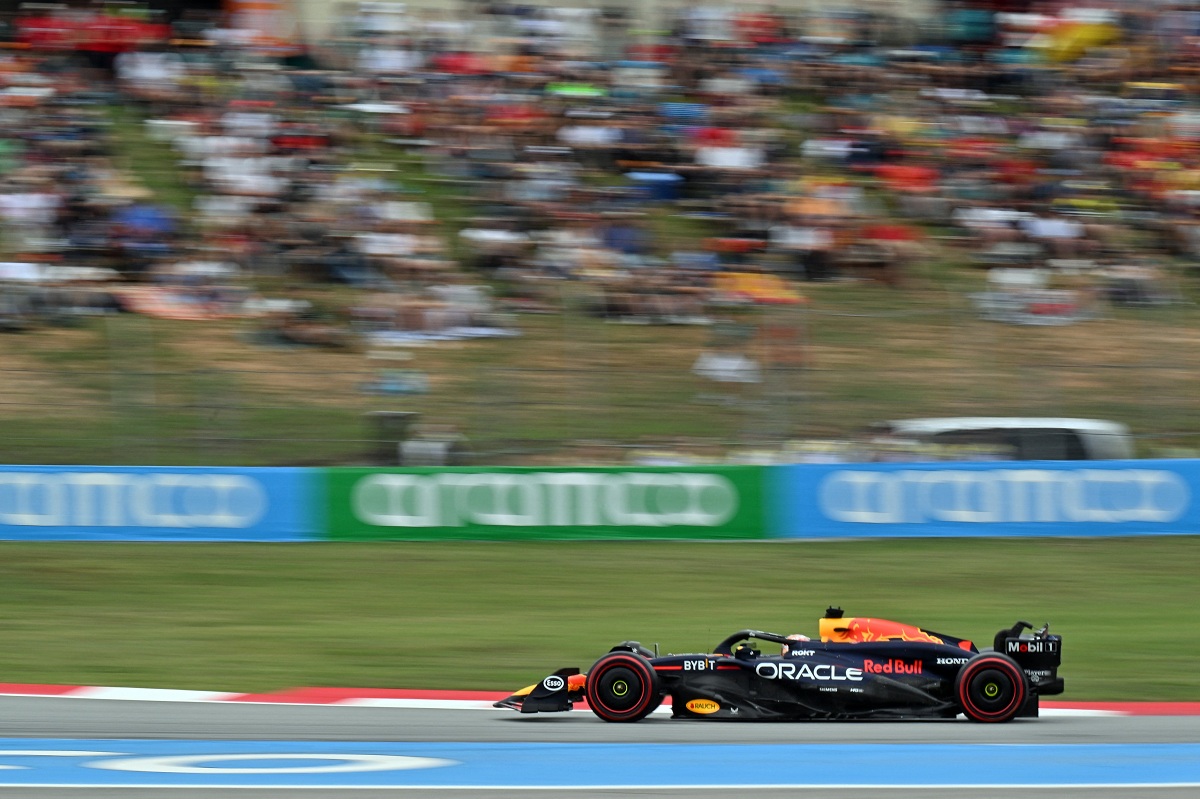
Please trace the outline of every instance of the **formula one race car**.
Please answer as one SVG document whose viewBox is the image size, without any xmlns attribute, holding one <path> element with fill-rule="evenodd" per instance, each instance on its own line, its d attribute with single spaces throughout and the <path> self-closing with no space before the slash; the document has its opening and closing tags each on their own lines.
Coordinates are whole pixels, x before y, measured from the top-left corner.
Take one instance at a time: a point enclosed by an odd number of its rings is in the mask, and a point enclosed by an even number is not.
<svg viewBox="0 0 1200 799">
<path fill-rule="evenodd" d="M 646 717 L 670 695 L 672 718 L 727 720 L 777 720 L 953 718 L 960 714 L 979 722 L 1005 722 L 1017 717 L 1037 717 L 1040 696 L 1062 694 L 1065 682 L 1056 675 L 1061 661 L 1061 636 L 1049 634 L 1047 625 L 1029 635 L 1032 625 L 1022 621 L 995 634 L 994 649 L 979 651 L 972 642 L 896 622 L 869 618 L 844 618 L 840 608 L 829 608 L 819 624 L 820 641 L 748 629 L 729 635 L 710 653 L 660 655 L 632 640 L 616 645 L 583 675 L 577 668 L 564 668 L 494 704 L 528 713 L 566 711 L 583 699 L 597 716 L 608 722 L 634 722 Z M 781 644 L 780 654 L 765 654 L 753 645 L 757 640 Z"/>
</svg>

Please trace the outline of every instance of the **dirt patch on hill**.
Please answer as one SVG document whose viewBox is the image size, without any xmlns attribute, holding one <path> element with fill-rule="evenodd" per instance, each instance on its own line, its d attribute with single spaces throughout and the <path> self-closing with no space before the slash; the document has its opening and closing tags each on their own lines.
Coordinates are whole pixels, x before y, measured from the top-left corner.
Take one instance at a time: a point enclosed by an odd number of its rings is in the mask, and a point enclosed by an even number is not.
<svg viewBox="0 0 1200 799">
<path fill-rule="evenodd" d="M 0 419 L 35 419 L 68 417 L 86 414 L 92 416 L 110 411 L 108 393 L 95 384 L 109 379 L 104 376 L 93 374 L 89 380 L 92 386 L 81 385 L 79 371 L 49 367 L 34 356 L 10 352 L 0 353 Z"/>
</svg>

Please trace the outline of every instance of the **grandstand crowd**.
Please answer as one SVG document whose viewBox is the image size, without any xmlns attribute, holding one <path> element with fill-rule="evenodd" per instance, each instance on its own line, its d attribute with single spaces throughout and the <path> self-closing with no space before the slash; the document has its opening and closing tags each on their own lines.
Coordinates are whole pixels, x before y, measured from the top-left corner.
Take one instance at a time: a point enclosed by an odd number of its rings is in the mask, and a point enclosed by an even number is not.
<svg viewBox="0 0 1200 799">
<path fill-rule="evenodd" d="M 902 36 L 881 16 L 845 13 L 830 21 L 773 13 L 677 11 L 656 33 L 634 32 L 620 19 L 501 4 L 475 7 L 470 20 L 437 17 L 387 26 L 365 14 L 341 20 L 338 36 L 311 46 L 282 46 L 197 13 L 170 20 L 78 8 L 29 12 L 10 21 L 0 63 L 0 210 L 3 228 L 0 319 L 13 328 L 71 314 L 128 311 L 195 320 L 253 313 L 273 319 L 265 333 L 302 344 L 341 346 L 348 332 L 398 340 L 508 334 L 505 312 L 555 312 L 563 282 L 580 287 L 588 313 L 627 323 L 706 324 L 723 303 L 801 303 L 806 282 L 874 281 L 904 292 L 927 259 L 948 257 L 997 274 L 996 292 L 1070 287 L 1070 295 L 1044 295 L 1011 319 L 1070 315 L 1088 301 L 1149 304 L 1171 301 L 1171 278 L 1200 252 L 1200 115 L 1193 101 L 1200 64 L 1200 13 L 1180 4 L 1055 3 L 1004 11 L 973 3 L 945 3 L 938 22 Z M 301 303 L 255 296 L 256 278 L 348 284 L 360 297 L 336 325 L 306 324 Z M 112 138 L 117 111 L 149 140 L 169 147 L 190 207 L 166 203 Z M 464 212 L 452 221 L 440 215 L 447 202 Z M 577 34 L 584 15 L 595 36 Z M 400 175 L 387 164 L 419 165 Z"/>
</svg>

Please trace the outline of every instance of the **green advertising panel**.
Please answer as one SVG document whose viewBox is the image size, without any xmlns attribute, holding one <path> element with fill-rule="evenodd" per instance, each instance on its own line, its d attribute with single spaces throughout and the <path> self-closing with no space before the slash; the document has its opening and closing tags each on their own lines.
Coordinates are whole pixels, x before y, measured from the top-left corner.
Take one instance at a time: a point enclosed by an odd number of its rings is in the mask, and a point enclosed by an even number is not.
<svg viewBox="0 0 1200 799">
<path fill-rule="evenodd" d="M 541 539 L 656 538 L 701 539 L 753 539 L 765 537 L 763 467 L 664 467 L 660 468 L 582 468 L 568 469 L 493 468 L 390 469 L 328 468 L 329 536 L 335 540 Z"/>
</svg>

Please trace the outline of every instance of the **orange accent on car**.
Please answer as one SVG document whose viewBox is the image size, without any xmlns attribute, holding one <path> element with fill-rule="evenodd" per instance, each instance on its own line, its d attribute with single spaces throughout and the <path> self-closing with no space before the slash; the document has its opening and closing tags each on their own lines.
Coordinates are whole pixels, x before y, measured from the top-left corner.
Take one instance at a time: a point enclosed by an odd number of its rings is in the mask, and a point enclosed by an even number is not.
<svg viewBox="0 0 1200 799">
<path fill-rule="evenodd" d="M 894 640 L 943 644 L 943 640 L 917 627 L 887 620 L 864 617 L 853 617 L 849 618 L 822 618 L 819 623 L 822 642 L 856 643 Z"/>
<path fill-rule="evenodd" d="M 692 699 L 686 703 L 685 707 L 690 711 L 698 714 L 705 715 L 716 713 L 721 709 L 720 704 L 714 701 L 706 699 Z"/>
</svg>

